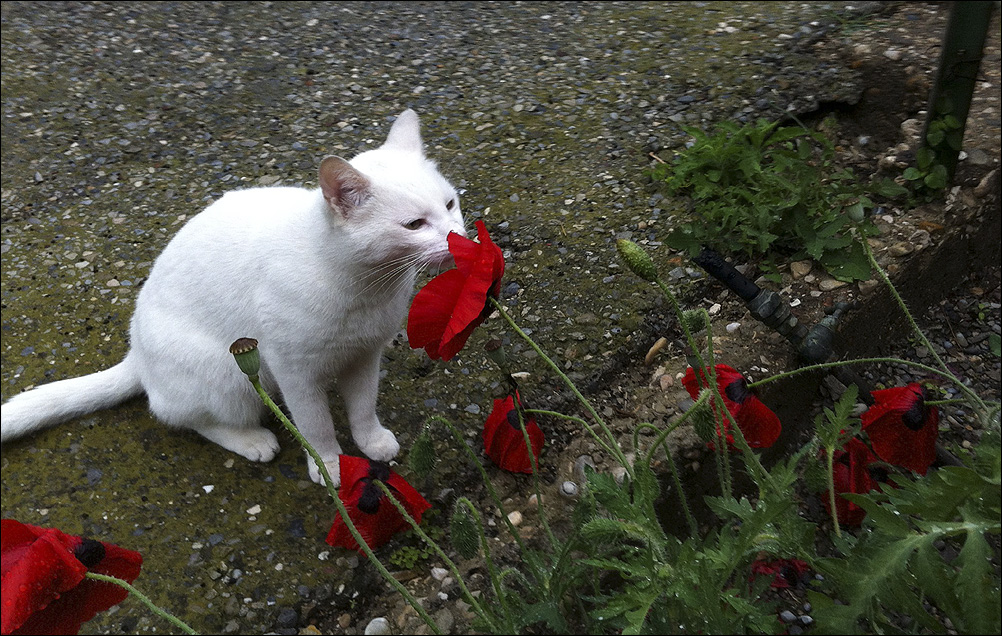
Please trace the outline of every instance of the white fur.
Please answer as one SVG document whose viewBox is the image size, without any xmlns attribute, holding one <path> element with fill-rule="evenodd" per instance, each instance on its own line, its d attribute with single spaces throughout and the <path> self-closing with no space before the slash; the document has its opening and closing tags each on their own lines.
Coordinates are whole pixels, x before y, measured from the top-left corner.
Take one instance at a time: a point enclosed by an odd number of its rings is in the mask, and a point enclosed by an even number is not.
<svg viewBox="0 0 1002 636">
<path fill-rule="evenodd" d="M 418 267 L 448 263 L 447 237 L 450 232 L 465 233 L 456 191 L 424 156 L 417 115 L 409 109 L 397 118 L 384 145 L 347 161 L 328 156 L 320 165 L 320 190 L 285 187 L 261 188 L 230 192 L 186 223 L 157 259 L 137 299 L 130 330 L 131 348 L 123 362 L 103 372 L 41 386 L 16 396 L 1 407 L 0 430 L 4 441 L 120 402 L 145 392 L 153 413 L 168 425 L 193 429 L 210 440 L 253 461 L 270 461 L 280 448 L 274 434 L 260 424 L 265 408 L 227 349 L 239 337 L 257 338 L 262 360 L 261 380 L 269 391 L 279 391 L 297 427 L 318 451 L 335 482 L 339 481 L 338 456 L 341 451 L 333 426 L 327 392 L 336 384 L 345 404 L 353 438 L 360 450 L 372 459 L 389 460 L 400 450 L 395 436 L 378 421 L 376 403 L 381 353 L 402 325 Z M 311 478 L 320 482 L 319 470 L 308 457 Z"/>
</svg>

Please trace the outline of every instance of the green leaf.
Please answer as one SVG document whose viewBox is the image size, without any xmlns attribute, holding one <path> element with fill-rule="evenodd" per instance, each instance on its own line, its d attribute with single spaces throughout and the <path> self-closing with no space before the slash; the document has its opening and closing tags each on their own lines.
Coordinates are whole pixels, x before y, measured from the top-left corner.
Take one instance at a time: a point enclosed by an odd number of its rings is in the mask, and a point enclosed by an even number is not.
<svg viewBox="0 0 1002 636">
<path fill-rule="evenodd" d="M 684 230 L 674 230 L 664 237 L 664 243 L 675 250 L 687 252 L 691 257 L 695 257 L 699 252 L 701 248 L 701 244 L 699 240 L 690 233 Z"/>
<path fill-rule="evenodd" d="M 923 174 L 917 168 L 913 167 L 907 167 L 904 172 L 902 176 L 907 180 L 912 181 L 922 178 Z"/>
<path fill-rule="evenodd" d="M 874 184 L 876 186 L 875 191 L 879 196 L 890 198 L 895 198 L 900 196 L 904 196 L 908 194 L 908 189 L 892 180 L 893 179 L 884 178 Z M 908 168 L 911 170 L 916 170 L 913 168 Z"/>
<path fill-rule="evenodd" d="M 952 614 L 951 618 L 959 630 L 964 633 L 980 634 L 999 633 L 1002 628 L 1002 605 L 999 598 L 999 582 L 992 565 L 992 551 L 981 532 L 974 531 L 968 533 L 957 560 L 960 570 L 956 579 L 956 594 L 963 608 L 958 613 Z"/>
<path fill-rule="evenodd" d="M 832 276 L 839 280 L 850 282 L 857 280 L 869 280 L 871 273 L 870 264 L 862 245 L 854 241 L 848 248 L 838 251 L 826 251 L 818 260 Z"/>
<path fill-rule="evenodd" d="M 944 140 L 946 135 L 944 130 L 940 129 L 934 129 L 930 128 L 929 132 L 928 132 L 926 137 L 927 143 L 931 146 L 939 146 Z"/>
<path fill-rule="evenodd" d="M 938 164 L 932 167 L 932 171 L 925 177 L 924 182 L 929 189 L 937 190 L 944 189 L 947 185 L 947 180 L 948 176 L 946 167 L 942 165 Z"/>
<path fill-rule="evenodd" d="M 1002 357 L 1002 338 L 997 334 L 991 333 L 988 339 L 990 351 L 997 357 Z"/>
<path fill-rule="evenodd" d="M 928 171 L 933 164 L 935 159 L 935 153 L 930 149 L 926 147 L 921 147 L 916 153 L 916 157 L 917 165 L 920 171 Z"/>
</svg>

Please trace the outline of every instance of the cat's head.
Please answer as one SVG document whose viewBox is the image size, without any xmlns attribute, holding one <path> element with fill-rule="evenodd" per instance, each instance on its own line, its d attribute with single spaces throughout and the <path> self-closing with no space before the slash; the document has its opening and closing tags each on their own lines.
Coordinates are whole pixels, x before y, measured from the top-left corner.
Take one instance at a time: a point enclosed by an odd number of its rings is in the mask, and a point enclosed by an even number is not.
<svg viewBox="0 0 1002 636">
<path fill-rule="evenodd" d="M 352 249 L 368 264 L 406 263 L 410 258 L 417 264 L 439 266 L 451 263 L 447 240 L 450 231 L 466 236 L 458 194 L 455 189 L 438 171 L 435 163 L 425 157 L 417 114 L 412 110 L 406 110 L 395 121 L 384 144 L 378 148 L 361 153 L 349 162 L 333 155 L 324 159 L 320 167 L 320 187 L 333 222 L 350 236 Z"/>
</svg>

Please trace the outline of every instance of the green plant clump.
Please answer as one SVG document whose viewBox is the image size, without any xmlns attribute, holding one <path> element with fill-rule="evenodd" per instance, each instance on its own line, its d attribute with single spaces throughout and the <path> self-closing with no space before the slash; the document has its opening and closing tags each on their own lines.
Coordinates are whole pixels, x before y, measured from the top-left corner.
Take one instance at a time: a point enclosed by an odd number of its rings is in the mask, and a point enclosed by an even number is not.
<svg viewBox="0 0 1002 636">
<path fill-rule="evenodd" d="M 834 145 L 823 135 L 799 126 L 783 126 L 763 119 L 740 127 L 732 122 L 723 122 L 710 134 L 695 128 L 682 126 L 695 139 L 691 146 L 677 155 L 674 161 L 657 165 L 650 175 L 673 195 L 687 195 L 692 201 L 692 215 L 665 239 L 670 246 L 694 255 L 705 245 L 722 253 L 761 258 L 764 269 L 775 275 L 776 263 L 789 258 L 813 258 L 837 279 L 848 281 L 869 279 L 870 271 L 865 252 L 851 231 L 855 226 L 863 237 L 876 231 L 864 214 L 875 205 L 850 169 L 838 169 L 833 162 Z M 882 196 L 897 196 L 907 191 L 889 180 L 874 186 Z"/>
</svg>

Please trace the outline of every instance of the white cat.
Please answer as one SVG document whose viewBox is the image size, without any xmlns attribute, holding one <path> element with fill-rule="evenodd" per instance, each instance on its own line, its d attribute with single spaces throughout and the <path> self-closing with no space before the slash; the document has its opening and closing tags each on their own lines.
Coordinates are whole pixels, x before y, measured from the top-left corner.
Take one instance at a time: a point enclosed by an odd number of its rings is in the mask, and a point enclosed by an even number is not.
<svg viewBox="0 0 1002 636">
<path fill-rule="evenodd" d="M 380 424 L 376 408 L 381 353 L 402 325 L 418 268 L 451 263 L 446 237 L 452 232 L 466 236 L 457 192 L 424 155 L 417 114 L 408 109 L 395 120 L 384 145 L 347 161 L 331 155 L 319 165 L 319 190 L 285 187 L 257 188 L 228 193 L 188 222 L 160 254 L 137 298 L 130 329 L 131 347 L 123 362 L 105 371 L 40 386 L 14 397 L 0 408 L 0 437 L 3 441 L 146 394 L 153 414 L 172 427 L 190 428 L 210 440 L 253 461 L 270 461 L 280 449 L 275 435 L 261 424 L 265 409 L 246 376 L 239 372 L 228 346 L 241 336 L 258 339 L 262 362 L 261 379 L 268 392 L 279 391 L 294 423 L 321 455 L 334 481 L 339 483 L 338 456 L 341 451 L 334 429 L 327 392 L 335 385 L 343 399 L 355 444 L 369 458 L 387 461 L 400 449 L 394 434 Z M 310 478 L 319 483 L 321 474 L 308 456 Z"/>
</svg>

